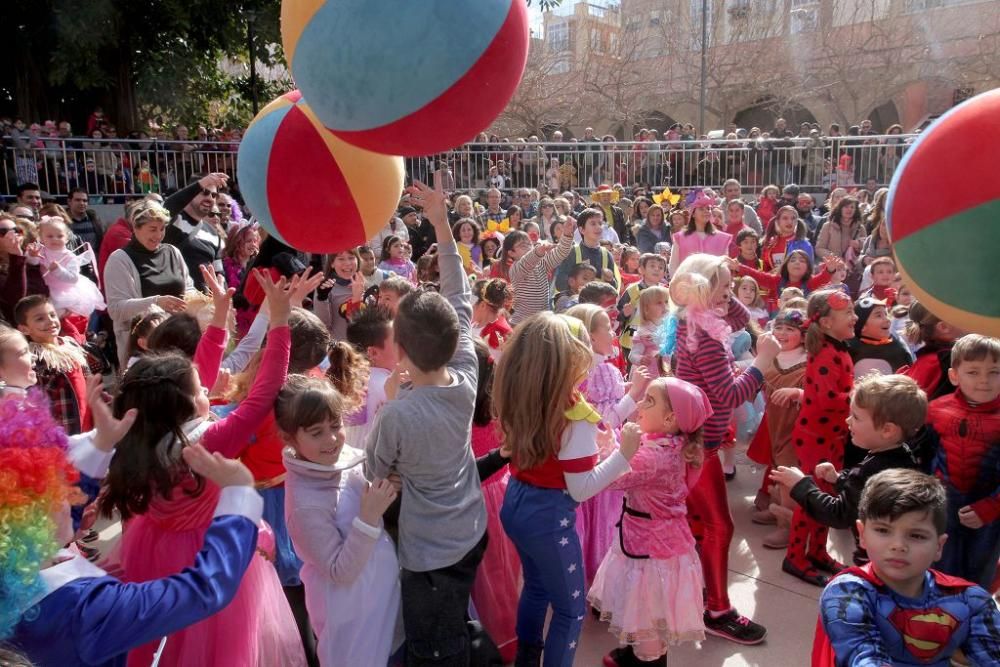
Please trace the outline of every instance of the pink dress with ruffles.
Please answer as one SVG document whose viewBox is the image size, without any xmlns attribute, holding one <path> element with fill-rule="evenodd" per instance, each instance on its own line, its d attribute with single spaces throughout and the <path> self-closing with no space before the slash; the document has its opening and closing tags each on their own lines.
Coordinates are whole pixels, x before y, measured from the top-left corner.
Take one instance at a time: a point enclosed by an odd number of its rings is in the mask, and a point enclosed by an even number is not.
<svg viewBox="0 0 1000 667">
<path fill-rule="evenodd" d="M 585 577 L 587 584 L 591 583 L 599 566 L 615 538 L 615 525 L 620 515 L 622 492 L 609 487 L 578 505 L 576 526 L 583 552 Z M 595 362 L 588 378 L 580 388 L 586 399 L 601 416 L 604 423 L 616 433 L 628 415 L 620 415 L 617 410 L 625 395 L 625 381 L 617 367 L 605 361 L 603 356 L 595 355 Z M 601 460 L 611 454 L 609 450 L 600 452 Z"/>
<path fill-rule="evenodd" d="M 513 662 L 517 650 L 516 619 L 521 587 L 521 565 L 517 551 L 503 529 L 499 515 L 510 476 L 509 469 L 505 469 L 482 482 L 482 491 L 487 512 L 487 530 L 489 540 L 472 589 L 472 599 L 483 626 L 498 647 L 505 663 Z M 484 426 L 472 425 L 471 440 L 474 454 L 477 458 L 500 446 L 496 424 L 492 423 Z"/>
<path fill-rule="evenodd" d="M 238 665 L 245 667 L 280 665 L 306 665 L 299 634 L 273 565 L 259 552 L 251 563 L 232 602 L 219 613 L 168 637 L 159 667 L 187 667 L 193 665 Z M 201 494 L 189 495 L 195 480 L 190 477 L 175 488 L 170 500 L 157 495 L 146 512 L 127 521 L 121 542 L 123 581 L 141 582 L 171 575 L 193 565 L 213 515 L 220 489 L 206 480 Z M 249 396 L 226 418 L 210 424 L 184 425 L 210 451 L 235 457 L 269 411 L 286 377 L 290 346 L 289 327 L 278 327 L 270 331 L 259 374 Z M 131 651 L 128 657 L 129 667 L 148 667 L 159 642 L 154 642 Z M 263 546 L 263 533 L 258 550 Z"/>
<path fill-rule="evenodd" d="M 700 641 L 704 636 L 702 589 L 704 585 L 702 569 L 687 520 L 686 497 L 701 472 L 684 461 L 682 451 L 687 439 L 682 435 L 648 434 L 643 436 L 643 445 L 630 462 L 631 471 L 618 479 L 610 487 L 624 492 L 628 513 L 620 506 L 621 530 L 616 532 L 615 542 L 600 566 L 588 595 L 588 600 L 601 614 L 601 619 L 610 623 L 610 630 L 623 645 L 659 640 L 663 651 L 669 645 L 684 641 Z"/>
</svg>

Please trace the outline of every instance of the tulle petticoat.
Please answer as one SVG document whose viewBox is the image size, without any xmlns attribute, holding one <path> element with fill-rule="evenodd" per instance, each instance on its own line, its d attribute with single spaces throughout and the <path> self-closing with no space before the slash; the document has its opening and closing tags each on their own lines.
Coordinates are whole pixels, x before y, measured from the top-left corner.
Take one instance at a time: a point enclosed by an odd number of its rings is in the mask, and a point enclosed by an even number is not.
<svg viewBox="0 0 1000 667">
<path fill-rule="evenodd" d="M 704 639 L 703 604 L 703 576 L 700 561 L 694 550 L 668 559 L 635 559 L 625 556 L 616 540 L 600 565 L 587 599 L 600 613 L 601 620 L 610 623 L 609 631 L 624 645 L 659 640 L 664 650 L 669 645 L 687 641 L 700 641 Z"/>
<path fill-rule="evenodd" d="M 75 283 L 67 284 L 54 281 L 49 285 L 51 302 L 58 312 L 66 311 L 88 317 L 96 310 L 104 310 L 107 306 L 102 294 L 97 285 L 84 276 L 80 276 Z"/>
</svg>

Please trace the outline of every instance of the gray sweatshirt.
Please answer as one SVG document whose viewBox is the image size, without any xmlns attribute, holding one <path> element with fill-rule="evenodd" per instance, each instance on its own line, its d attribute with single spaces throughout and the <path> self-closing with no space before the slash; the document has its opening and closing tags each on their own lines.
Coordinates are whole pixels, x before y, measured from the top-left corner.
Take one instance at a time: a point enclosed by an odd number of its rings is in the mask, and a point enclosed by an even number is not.
<svg viewBox="0 0 1000 667">
<path fill-rule="evenodd" d="M 457 563 L 480 541 L 486 531 L 486 512 L 470 440 L 477 385 L 478 365 L 470 329 L 472 308 L 469 284 L 454 240 L 439 238 L 438 257 L 441 281 L 440 292 L 454 308 L 458 316 L 460 331 L 457 349 L 447 366 L 453 380 L 449 386 L 403 386 L 394 400 L 385 403 L 379 411 L 365 446 L 368 479 L 383 478 L 395 470 L 403 480 L 399 529 L 399 559 L 401 567 L 413 571 L 427 571 L 444 568 Z"/>
</svg>

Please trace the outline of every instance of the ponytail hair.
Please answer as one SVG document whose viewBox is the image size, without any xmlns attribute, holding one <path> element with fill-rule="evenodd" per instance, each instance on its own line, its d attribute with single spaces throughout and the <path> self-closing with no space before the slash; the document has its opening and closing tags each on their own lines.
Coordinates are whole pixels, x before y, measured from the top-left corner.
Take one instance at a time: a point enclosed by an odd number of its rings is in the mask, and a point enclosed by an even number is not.
<svg viewBox="0 0 1000 667">
<path fill-rule="evenodd" d="M 370 372 L 369 362 L 355 347 L 346 341 L 335 340 L 328 346 L 328 359 L 330 364 L 325 375 L 340 394 L 343 402 L 341 408 L 345 414 L 353 412 L 362 405 Z"/>
<path fill-rule="evenodd" d="M 920 301 L 913 301 L 909 308 L 909 320 L 904 327 L 904 335 L 911 344 L 928 343 L 932 342 L 935 338 L 936 327 L 942 320 L 929 311 Z"/>
<path fill-rule="evenodd" d="M 837 289 L 826 289 L 814 292 L 809 297 L 807 310 L 808 324 L 805 330 L 804 345 L 807 353 L 810 357 L 818 354 L 824 344 L 825 334 L 819 322 L 821 318 L 829 316 L 833 310 L 829 300 L 835 295 L 845 296 L 843 292 Z"/>
<path fill-rule="evenodd" d="M 687 442 L 683 447 L 681 451 L 684 461 L 693 467 L 700 468 L 704 461 L 703 427 L 700 427 L 692 433 L 685 434 L 687 437 Z"/>
</svg>

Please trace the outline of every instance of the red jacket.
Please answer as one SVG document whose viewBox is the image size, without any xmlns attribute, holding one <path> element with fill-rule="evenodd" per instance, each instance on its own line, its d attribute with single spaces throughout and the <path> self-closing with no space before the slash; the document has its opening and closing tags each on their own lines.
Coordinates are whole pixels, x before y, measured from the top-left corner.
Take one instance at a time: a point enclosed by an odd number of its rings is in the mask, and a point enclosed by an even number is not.
<svg viewBox="0 0 1000 667">
<path fill-rule="evenodd" d="M 939 439 L 939 446 L 932 465 L 934 474 L 950 487 L 965 495 L 979 498 L 969 504 L 985 523 L 996 521 L 1000 516 L 1000 420 L 1000 396 L 987 404 L 971 405 L 959 389 L 950 394 L 932 401 L 928 407 L 928 425 L 933 428 Z"/>
<path fill-rule="evenodd" d="M 132 236 L 132 228 L 124 218 L 119 218 L 114 224 L 109 227 L 104 236 L 100 246 L 98 257 L 98 274 L 103 277 L 106 264 L 111 254 L 116 250 L 124 248 L 131 240 Z"/>
</svg>

